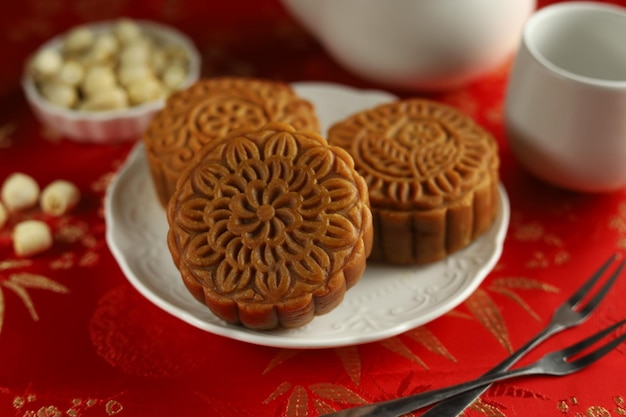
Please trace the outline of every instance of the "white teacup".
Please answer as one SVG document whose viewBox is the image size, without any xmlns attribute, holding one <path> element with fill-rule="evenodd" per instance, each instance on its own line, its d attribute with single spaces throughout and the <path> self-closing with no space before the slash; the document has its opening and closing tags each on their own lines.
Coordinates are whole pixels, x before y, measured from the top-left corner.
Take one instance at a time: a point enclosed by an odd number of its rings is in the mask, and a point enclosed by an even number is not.
<svg viewBox="0 0 626 417">
<path fill-rule="evenodd" d="M 512 150 L 522 164 L 533 174 L 552 184 L 572 190 L 587 192 L 607 192 L 626 186 L 626 9 L 605 4 L 586 2 L 564 2 L 540 9 L 527 22 L 513 67 L 506 95 L 505 110 L 505 123 L 508 139 Z"/>
</svg>

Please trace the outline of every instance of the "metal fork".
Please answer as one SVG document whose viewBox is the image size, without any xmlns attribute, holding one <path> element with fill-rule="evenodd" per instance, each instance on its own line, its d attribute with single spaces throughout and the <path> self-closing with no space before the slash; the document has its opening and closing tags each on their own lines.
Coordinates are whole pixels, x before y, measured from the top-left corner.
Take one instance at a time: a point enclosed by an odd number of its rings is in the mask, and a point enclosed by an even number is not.
<svg viewBox="0 0 626 417">
<path fill-rule="evenodd" d="M 585 306 L 580 306 L 582 300 L 596 284 L 616 258 L 614 253 L 572 296 L 556 309 L 551 320 L 543 330 L 507 358 L 490 370 L 486 375 L 491 375 L 506 370 L 518 361 L 528 352 L 537 345 L 552 336 L 566 329 L 582 324 L 602 301 L 626 264 L 624 259 L 606 282 L 596 293 L 591 300 L 587 302 Z M 460 395 L 436 405 L 426 412 L 422 417 L 440 417 L 447 416 L 452 417 L 458 415 L 487 389 L 489 385 L 486 385 Z"/>
<path fill-rule="evenodd" d="M 537 361 L 527 366 L 512 370 L 505 370 L 480 377 L 474 380 L 448 387 L 383 402 L 361 406 L 324 415 L 323 417 L 397 417 L 462 393 L 494 382 L 521 376 L 538 375 L 550 375 L 559 376 L 571 374 L 582 369 L 600 359 L 620 344 L 626 340 L 626 333 L 610 341 L 593 351 L 573 360 L 569 360 L 625 324 L 625 319 L 606 328 L 583 340 L 563 349 L 551 352 L 545 355 Z"/>
<path fill-rule="evenodd" d="M 606 282 L 584 306 L 579 305 L 616 258 L 614 253 L 592 276 L 589 280 L 561 305 L 555 311 L 549 324 L 532 339 L 522 346 L 508 357 L 485 374 L 489 375 L 509 368 L 518 361 L 535 346 L 552 336 L 566 329 L 582 324 L 598 306 L 620 274 L 626 263 L 626 259 L 622 261 Z M 455 417 L 476 400 L 488 387 L 487 385 L 442 402 L 434 406 L 421 417 Z"/>
</svg>

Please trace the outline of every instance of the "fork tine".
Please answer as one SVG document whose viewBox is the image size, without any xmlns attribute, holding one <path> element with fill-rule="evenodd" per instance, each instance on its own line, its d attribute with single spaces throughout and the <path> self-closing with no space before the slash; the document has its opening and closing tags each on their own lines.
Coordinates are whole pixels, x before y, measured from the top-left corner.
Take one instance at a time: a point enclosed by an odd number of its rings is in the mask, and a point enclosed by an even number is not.
<svg viewBox="0 0 626 417">
<path fill-rule="evenodd" d="M 613 254 L 604 264 L 599 267 L 599 268 L 588 281 L 571 296 L 567 301 L 571 305 L 575 307 L 603 275 L 606 270 L 615 259 L 617 254 Z"/>
<path fill-rule="evenodd" d="M 570 366 L 574 367 L 573 371 L 583 368 L 595 362 L 600 359 L 615 348 L 626 340 L 626 333 L 625 333 L 602 346 L 602 347 L 574 361 L 570 362 Z"/>
<path fill-rule="evenodd" d="M 599 289 L 590 301 L 579 312 L 584 315 L 588 315 L 598 306 L 600 302 L 608 292 L 616 280 L 619 276 L 626 265 L 626 260 L 622 260 L 622 261 L 610 277 L 606 282 L 601 289 Z"/>
<path fill-rule="evenodd" d="M 565 358 L 568 358 L 575 354 L 592 345 L 617 329 L 625 324 L 626 324 L 626 318 L 594 334 L 583 340 L 565 348 L 559 351 Z M 591 356 L 595 355 L 599 352 L 603 352 L 595 360 L 607 353 L 607 352 L 626 338 L 626 334 L 625 334 L 614 340 L 621 340 L 617 343 L 610 342 L 601 348 L 582 357 L 571 363 L 573 364 L 579 361 L 582 361 Z M 608 349 L 605 347 L 610 345 L 612 347 Z"/>
</svg>

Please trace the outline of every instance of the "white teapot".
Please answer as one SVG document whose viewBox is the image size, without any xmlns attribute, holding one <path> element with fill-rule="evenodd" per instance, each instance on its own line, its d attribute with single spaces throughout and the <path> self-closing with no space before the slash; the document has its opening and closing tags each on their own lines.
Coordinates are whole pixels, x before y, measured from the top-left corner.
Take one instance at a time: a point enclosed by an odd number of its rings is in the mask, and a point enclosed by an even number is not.
<svg viewBox="0 0 626 417">
<path fill-rule="evenodd" d="M 418 90 L 439 90 L 455 88 L 481 77 L 504 63 L 515 51 L 521 38 L 522 26 L 535 9 L 537 0 L 282 0 L 284 5 L 291 13 L 326 49 L 333 58 L 351 72 L 365 79 L 390 86 Z"/>
</svg>

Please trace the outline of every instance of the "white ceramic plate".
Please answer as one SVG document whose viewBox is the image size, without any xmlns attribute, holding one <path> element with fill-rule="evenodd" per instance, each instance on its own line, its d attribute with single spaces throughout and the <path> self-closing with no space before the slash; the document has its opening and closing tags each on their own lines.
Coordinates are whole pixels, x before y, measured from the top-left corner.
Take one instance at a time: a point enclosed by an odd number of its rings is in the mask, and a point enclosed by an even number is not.
<svg viewBox="0 0 626 417">
<path fill-rule="evenodd" d="M 143 145 L 138 143 L 107 192 L 106 207 L 107 241 L 112 252 L 131 284 L 148 299 L 161 308 L 188 323 L 209 332 L 238 340 L 267 346 L 297 348 L 326 348 L 370 342 L 393 336 L 426 323 L 446 313 L 464 301 L 482 282 L 500 257 L 510 215 L 509 202 L 504 188 L 500 186 L 500 210 L 492 228 L 468 247 L 439 262 L 425 266 L 399 267 L 368 264 L 364 275 L 357 284 L 347 292 L 344 300 L 336 309 L 325 315 L 317 317 L 308 325 L 292 330 L 256 331 L 225 323 L 212 314 L 208 308 L 194 299 L 183 284 L 170 256 L 166 242 L 168 226 L 164 209 L 159 204 L 151 182 Z M 339 85 L 323 83 L 296 83 L 295 87 L 299 94 L 314 102 L 325 131 L 333 122 L 355 112 L 395 98 L 384 92 L 357 90 Z"/>
</svg>

